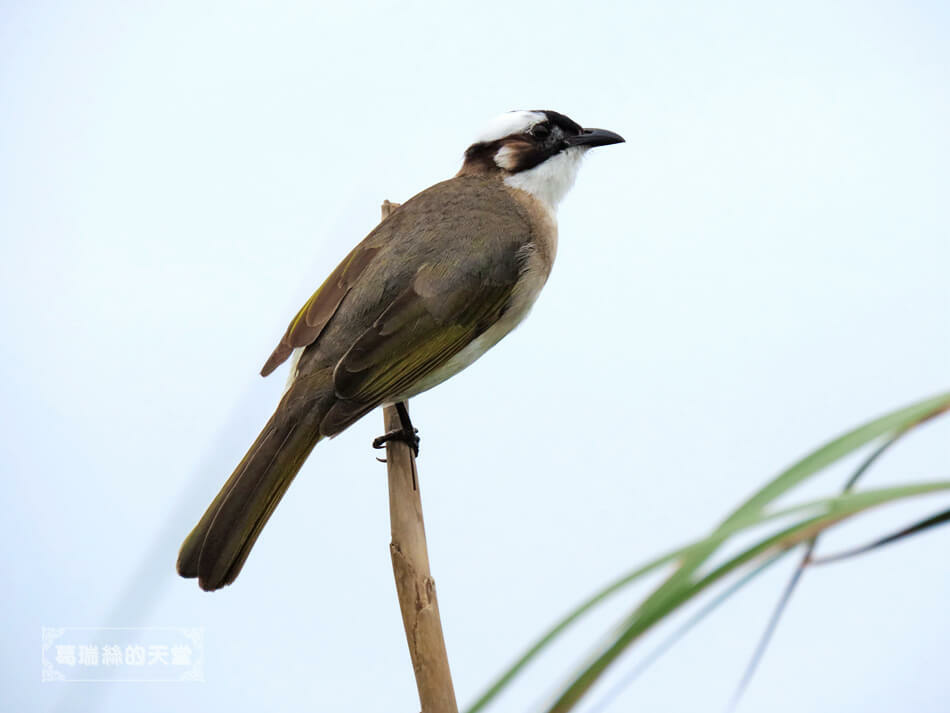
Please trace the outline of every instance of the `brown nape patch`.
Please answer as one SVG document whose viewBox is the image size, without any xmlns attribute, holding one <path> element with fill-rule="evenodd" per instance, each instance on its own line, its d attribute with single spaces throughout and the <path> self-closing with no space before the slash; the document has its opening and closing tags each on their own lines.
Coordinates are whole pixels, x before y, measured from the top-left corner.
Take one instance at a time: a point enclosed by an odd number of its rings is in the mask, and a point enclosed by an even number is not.
<svg viewBox="0 0 950 713">
<path fill-rule="evenodd" d="M 464 162 L 457 175 L 489 175 L 497 173 L 511 174 L 535 166 L 547 157 L 534 142 L 521 135 L 513 135 L 490 142 L 475 143 L 466 150 Z M 495 159 L 499 151 L 503 151 L 502 166 L 499 166 Z"/>
<path fill-rule="evenodd" d="M 489 175 L 503 173 L 502 169 L 494 162 L 494 155 L 506 139 L 501 139 L 493 142 L 482 142 L 471 145 L 465 152 L 463 164 L 456 176 L 471 175 Z"/>
<path fill-rule="evenodd" d="M 537 147 L 526 141 L 516 141 L 512 140 L 503 144 L 494 155 L 494 159 L 495 163 L 505 170 L 512 173 L 518 172 L 524 166 L 533 160 L 532 154 L 537 151 Z"/>
</svg>

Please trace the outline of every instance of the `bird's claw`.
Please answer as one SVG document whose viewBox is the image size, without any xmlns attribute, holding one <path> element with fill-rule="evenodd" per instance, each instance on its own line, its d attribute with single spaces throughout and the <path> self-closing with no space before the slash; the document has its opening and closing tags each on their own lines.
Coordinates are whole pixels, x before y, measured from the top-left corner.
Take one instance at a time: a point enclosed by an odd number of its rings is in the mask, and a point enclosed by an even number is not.
<svg viewBox="0 0 950 713">
<path fill-rule="evenodd" d="M 419 453 L 420 440 L 417 428 L 413 428 L 412 432 L 402 429 L 391 431 L 374 439 L 372 444 L 374 449 L 381 449 L 385 447 L 388 442 L 395 441 L 406 443 L 412 449 L 414 456 L 418 457 Z"/>
</svg>

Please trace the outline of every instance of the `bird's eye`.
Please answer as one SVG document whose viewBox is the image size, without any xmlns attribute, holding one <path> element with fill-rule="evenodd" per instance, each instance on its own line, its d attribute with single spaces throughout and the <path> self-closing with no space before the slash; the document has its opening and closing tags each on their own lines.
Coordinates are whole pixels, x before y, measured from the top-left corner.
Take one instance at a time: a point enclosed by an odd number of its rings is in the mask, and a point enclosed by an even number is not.
<svg viewBox="0 0 950 713">
<path fill-rule="evenodd" d="M 550 133 L 550 127 L 545 124 L 538 124 L 531 128 L 530 132 L 529 132 L 531 136 L 542 139 L 547 137 Z"/>
</svg>

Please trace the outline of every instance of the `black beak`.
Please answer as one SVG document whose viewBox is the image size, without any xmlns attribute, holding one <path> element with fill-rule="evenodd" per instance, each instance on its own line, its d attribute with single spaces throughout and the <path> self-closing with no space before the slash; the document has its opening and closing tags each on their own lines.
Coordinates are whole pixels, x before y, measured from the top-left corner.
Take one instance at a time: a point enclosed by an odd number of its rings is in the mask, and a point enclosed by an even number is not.
<svg viewBox="0 0 950 713">
<path fill-rule="evenodd" d="M 590 129 L 584 128 L 578 136 L 565 137 L 565 142 L 571 146 L 578 146 L 595 147 L 621 143 L 626 140 L 618 134 L 608 130 L 598 129 Z"/>
</svg>

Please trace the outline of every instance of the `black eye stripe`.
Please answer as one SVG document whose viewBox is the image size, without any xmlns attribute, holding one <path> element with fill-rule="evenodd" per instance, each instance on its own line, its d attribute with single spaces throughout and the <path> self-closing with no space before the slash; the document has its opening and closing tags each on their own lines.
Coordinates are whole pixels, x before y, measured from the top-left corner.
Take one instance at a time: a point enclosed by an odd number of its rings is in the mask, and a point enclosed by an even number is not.
<svg viewBox="0 0 950 713">
<path fill-rule="evenodd" d="M 550 126 L 546 123 L 540 123 L 531 128 L 529 132 L 531 135 L 537 138 L 542 138 L 546 137 L 550 134 L 551 130 Z"/>
<path fill-rule="evenodd" d="M 582 130 L 580 125 L 565 115 L 552 110 L 535 110 L 546 115 L 549 122 L 559 127 L 567 134 L 579 134 Z"/>
</svg>

